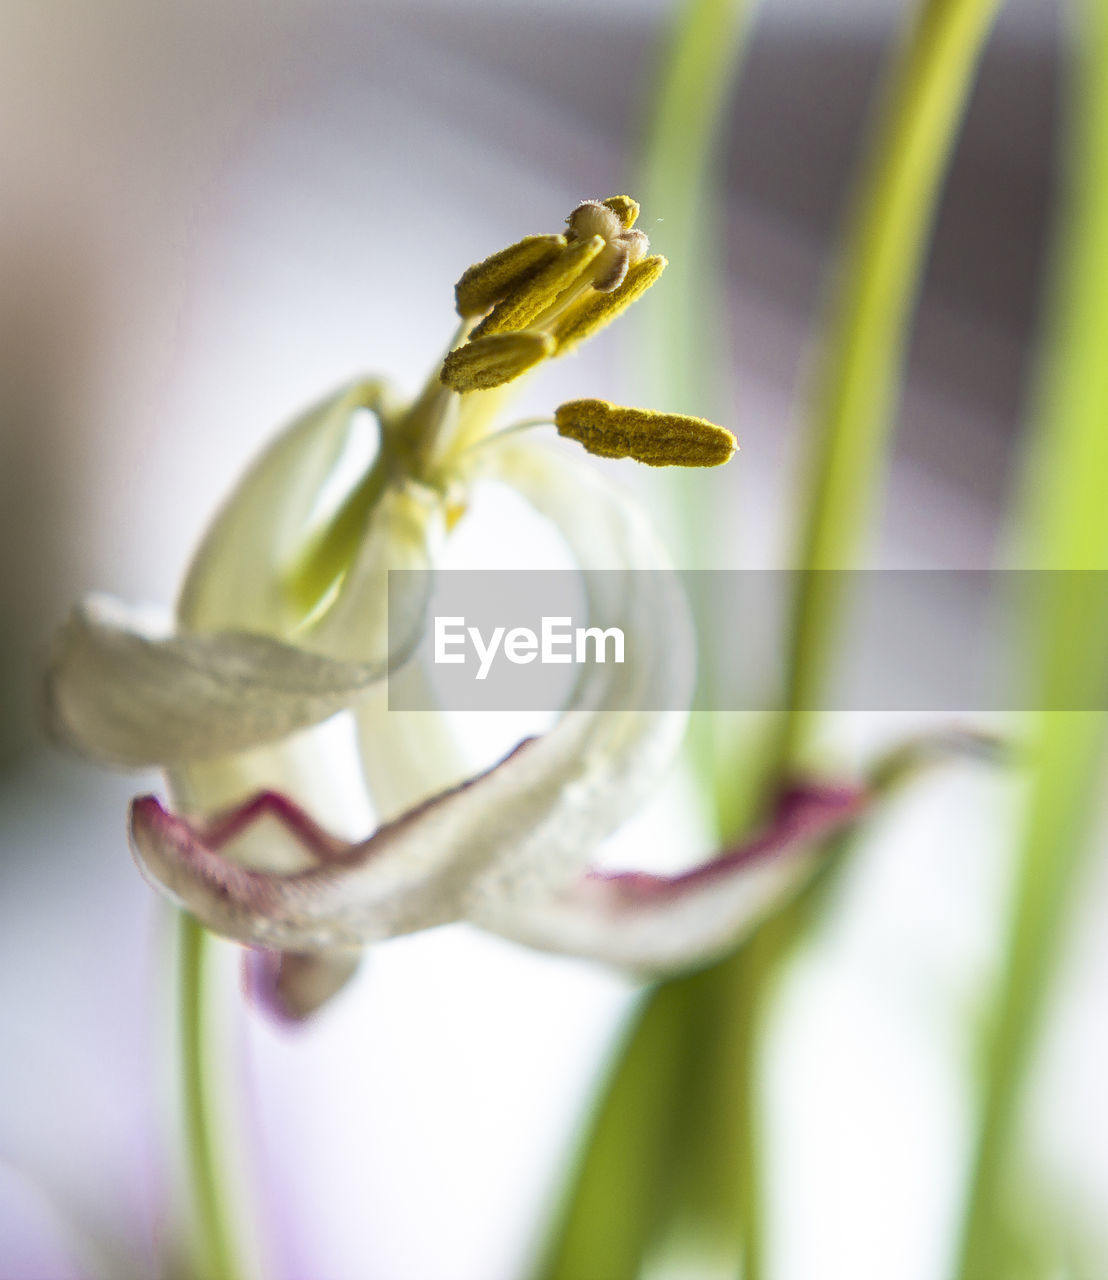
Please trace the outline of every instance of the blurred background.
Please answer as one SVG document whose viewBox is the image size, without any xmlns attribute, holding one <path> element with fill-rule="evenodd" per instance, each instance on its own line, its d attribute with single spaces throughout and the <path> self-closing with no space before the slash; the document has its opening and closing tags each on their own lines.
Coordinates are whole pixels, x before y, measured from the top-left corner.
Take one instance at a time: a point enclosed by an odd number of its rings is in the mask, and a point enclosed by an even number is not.
<svg viewBox="0 0 1108 1280">
<path fill-rule="evenodd" d="M 452 283 L 465 266 L 526 232 L 555 230 L 577 200 L 633 190 L 671 5 L 654 0 L 428 4 L 316 0 L 157 6 L 114 0 L 87 7 L 5 0 L 0 14 L 0 966 L 0 1276 L 10 1280 L 149 1274 L 167 1189 L 166 910 L 135 874 L 123 836 L 126 800 L 158 779 L 110 777 L 51 753 L 35 728 L 36 687 L 52 629 L 91 588 L 168 606 L 205 521 L 244 463 L 293 411 L 356 372 L 384 372 L 414 391 L 452 333 Z M 244 1026 L 262 1207 L 273 1230 L 274 1274 L 288 1280 L 503 1280 L 524 1274 L 596 1077 L 634 993 L 617 979 L 575 963 L 534 956 L 455 928 L 378 947 L 355 987 L 308 1032 L 280 1034 L 251 1015 Z M 836 911 L 790 974 L 770 1041 L 774 1279 L 931 1280 L 944 1272 L 965 1174 L 970 1027 L 994 965 L 1011 851 L 1004 782 L 959 769 L 916 790 L 867 835 Z M 989 45 L 944 199 L 912 346 L 891 485 L 872 564 L 978 568 L 996 555 L 1031 374 L 1052 192 L 1065 15 L 1046 0 L 1012 0 Z M 719 269 L 725 272 L 728 415 L 743 452 L 709 487 L 717 535 L 709 567 L 772 566 L 786 561 L 799 465 L 797 423 L 827 264 L 877 72 L 905 7 L 900 0 L 765 0 L 728 108 L 718 161 Z M 1094 864 L 1039 1074 L 1042 1157 L 1066 1199 L 1095 1210 L 1108 1190 L 1108 1115 L 1099 1099 L 1108 1059 L 1096 1003 L 1108 974 L 1108 934 L 1097 922 L 1108 866 Z M 632 321 L 528 386 L 520 415 L 584 394 L 644 403 Z M 698 843 L 695 801 L 681 797 L 621 840 Z M 904 725 L 843 724 L 844 748 Z M 665 206 L 644 209 L 641 225 L 665 253 Z"/>
</svg>

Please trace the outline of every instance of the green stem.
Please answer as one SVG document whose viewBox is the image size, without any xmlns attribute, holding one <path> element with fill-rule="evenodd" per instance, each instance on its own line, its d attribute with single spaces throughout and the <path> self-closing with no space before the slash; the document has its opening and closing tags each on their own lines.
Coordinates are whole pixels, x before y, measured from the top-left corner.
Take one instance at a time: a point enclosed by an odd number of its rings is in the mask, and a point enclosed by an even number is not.
<svg viewBox="0 0 1108 1280">
<path fill-rule="evenodd" d="M 242 1275 L 232 1218 L 233 1199 L 226 1184 L 225 1170 L 219 1156 L 215 1102 L 207 1042 L 212 1019 L 211 998 L 211 937 L 189 913 L 181 912 L 179 926 L 179 973 L 181 1078 L 186 1169 L 189 1186 L 194 1235 L 192 1253 L 197 1272 L 205 1280 L 239 1280 Z"/>
<path fill-rule="evenodd" d="M 644 370 L 662 370 L 654 402 L 688 412 L 710 413 L 711 386 L 717 383 L 719 328 L 710 300 L 718 297 L 718 267 L 709 201 L 716 168 L 711 162 L 733 77 L 746 44 L 751 0 L 684 0 L 677 11 L 659 72 L 659 90 L 646 141 L 641 192 L 645 217 L 643 224 L 655 249 L 671 257 L 663 288 L 643 301 Z M 691 1031 L 695 1001 L 684 981 L 651 992 L 637 1011 L 628 1042 L 603 1089 L 551 1248 L 538 1273 L 550 1280 L 603 1274 L 605 1280 L 635 1280 L 656 1237 L 659 1217 L 673 1198 L 673 1168 L 686 1119 L 687 1078 L 700 1048 Z M 707 761 L 707 742 L 699 738 Z"/>
<path fill-rule="evenodd" d="M 881 491 L 912 306 L 917 293 L 939 193 L 982 48 L 1001 0 L 921 0 L 894 61 L 845 234 L 841 274 L 831 306 L 826 347 L 814 404 L 806 514 L 797 563 L 803 570 L 794 600 L 784 722 L 772 764 L 777 777 L 802 762 L 809 745 L 812 716 L 826 685 L 844 605 L 842 576 L 826 570 L 844 570 L 855 565 Z"/>
<path fill-rule="evenodd" d="M 641 184 L 645 229 L 650 234 L 653 248 L 671 258 L 663 287 L 641 303 L 642 339 L 648 358 L 640 361 L 644 375 L 656 369 L 659 384 L 649 399 L 661 407 L 711 416 L 716 410 L 726 346 L 722 336 L 723 297 L 717 283 L 725 270 L 713 206 L 717 168 L 713 163 L 726 106 L 746 44 L 753 0 L 685 0 L 678 9 L 659 75 L 659 86 L 644 149 Z"/>
<path fill-rule="evenodd" d="M 1022 537 L 1037 566 L 1056 571 L 1038 577 L 1039 592 L 1027 610 L 1032 653 L 1031 692 L 1042 711 L 1033 722 L 1031 793 L 1004 971 L 986 1061 L 984 1096 L 958 1275 L 963 1280 L 987 1280 L 999 1273 L 1010 1238 L 1012 1179 L 1024 1090 L 1053 973 L 1066 940 L 1066 921 L 1093 814 L 1100 797 L 1107 720 L 1102 712 L 1060 709 L 1101 706 L 1104 653 L 1108 651 L 1108 601 L 1092 596 L 1088 571 L 1108 570 L 1108 510 L 1102 487 L 1108 471 L 1108 367 L 1102 346 L 1108 321 L 1108 7 L 1098 0 L 1085 0 L 1072 100 L 1068 150 L 1068 198 L 1062 221 L 1044 381 L 1026 467 L 1027 503 Z"/>
<path fill-rule="evenodd" d="M 815 446 L 800 564 L 809 568 L 844 568 L 853 563 L 879 486 L 911 300 L 915 295 L 939 187 L 985 36 L 1000 0 L 928 0 L 919 10 L 893 69 L 848 230 L 844 272 L 831 317 L 830 336 L 814 418 Z M 567 1230 L 582 1256 L 604 1259 L 593 1199 L 616 1181 L 642 1175 L 624 1168 L 613 1155 L 626 1134 L 624 1096 L 651 1069 L 667 1082 L 666 1132 L 656 1151 L 674 1169 L 661 1198 L 656 1177 L 636 1216 L 645 1224 L 612 1277 L 634 1276 L 651 1246 L 690 1232 L 718 1258 L 742 1259 L 744 1280 L 760 1280 L 764 1267 L 757 1066 L 761 1026 L 772 983 L 809 915 L 813 895 L 806 894 L 760 931 L 740 952 L 708 971 L 665 985 L 649 999 L 599 1112 Z M 704 233 L 707 144 L 725 99 L 718 73 L 705 89 L 697 80 L 699 67 L 721 69 L 727 62 L 713 46 L 712 24 L 735 19 L 718 0 L 689 5 L 661 97 L 652 156 L 659 192 L 651 202 L 676 220 L 665 230 L 690 261 L 699 260 L 696 232 Z M 808 732 L 805 711 L 821 686 L 840 604 L 824 575 L 804 578 L 794 609 L 787 715 L 765 787 L 768 792 L 795 762 Z M 683 337 L 695 344 L 705 327 L 704 293 L 691 286 L 678 292 L 674 323 L 661 330 L 660 365 L 682 368 Z M 686 120 L 683 100 L 712 106 L 692 127 Z M 688 1042 L 657 1050 L 664 1026 Z M 638 1124 L 658 1128 L 663 1118 L 644 1113 Z M 572 1275 L 572 1268 L 555 1266 L 550 1275 Z"/>
<path fill-rule="evenodd" d="M 845 568 L 855 561 L 866 524 L 880 490 L 912 299 L 916 294 L 941 183 L 980 54 L 999 0 L 927 0 L 919 7 L 892 66 L 845 238 L 844 271 L 831 313 L 830 336 L 813 421 L 814 451 L 800 563 L 805 570 Z M 700 1220 L 701 1231 L 725 1240 L 729 1218 L 742 1259 L 744 1280 L 759 1280 L 764 1272 L 758 1057 L 763 1020 L 776 979 L 819 899 L 815 886 L 764 926 L 743 950 L 717 967 L 711 980 L 716 992 L 714 1033 L 709 1040 L 718 1078 L 726 1082 L 735 1122 L 720 1134 L 720 1116 L 728 1114 L 726 1098 L 687 1130 L 685 1163 L 716 1173 L 689 1183 L 677 1216 Z M 807 734 L 807 714 L 825 680 L 842 606 L 833 574 L 803 574 L 794 608 L 786 715 L 765 792 L 797 766 Z M 735 1018 L 742 1009 L 743 1034 L 725 1035 L 726 1018 Z M 730 1142 L 730 1162 L 720 1151 Z"/>
</svg>

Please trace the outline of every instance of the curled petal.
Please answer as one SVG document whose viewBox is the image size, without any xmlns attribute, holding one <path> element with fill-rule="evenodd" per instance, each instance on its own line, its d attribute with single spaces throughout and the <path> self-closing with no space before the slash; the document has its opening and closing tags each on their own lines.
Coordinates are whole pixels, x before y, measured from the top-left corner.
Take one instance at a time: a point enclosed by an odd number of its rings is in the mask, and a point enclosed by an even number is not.
<svg viewBox="0 0 1108 1280">
<path fill-rule="evenodd" d="M 386 664 L 342 662 L 297 648 L 266 636 L 230 631 L 209 634 L 158 635 L 143 613 L 99 595 L 79 604 L 58 636 L 46 681 L 46 723 L 54 740 L 98 762 L 125 767 L 168 765 L 215 758 L 270 742 L 325 719 L 348 706 L 386 672 Z"/>
<path fill-rule="evenodd" d="M 290 625 L 284 570 L 301 546 L 322 489 L 342 455 L 358 408 L 383 413 L 389 393 L 382 382 L 370 379 L 346 386 L 307 411 L 281 434 L 256 459 L 213 519 L 190 566 L 178 603 L 178 615 L 183 625 L 196 630 L 240 629 L 282 635 Z"/>
<path fill-rule="evenodd" d="M 261 454 L 216 516 L 189 568 L 176 611 L 181 628 L 190 631 L 242 630 L 267 634 L 332 658 L 384 666 L 386 657 L 402 658 L 417 639 L 426 602 L 423 596 L 402 603 L 394 593 L 392 619 L 388 618 L 387 570 L 428 568 L 428 544 L 438 503 L 431 491 L 387 484 L 366 510 L 356 552 L 326 606 L 306 620 L 290 589 L 290 572 L 310 540 L 320 498 L 347 444 L 357 409 L 371 410 L 380 419 L 388 413 L 389 391 L 378 379 L 348 385 L 301 417 Z M 398 604 L 404 604 L 404 618 L 397 616 Z"/>
<path fill-rule="evenodd" d="M 139 797 L 132 806 L 130 835 L 133 849 L 142 873 L 216 933 L 276 950 L 309 951 L 357 945 L 455 920 L 471 877 L 500 851 L 526 839 L 534 821 L 534 792 L 543 800 L 544 762 L 533 741 L 522 744 L 502 764 L 388 823 L 363 842 L 346 842 L 327 832 L 283 796 L 268 792 L 216 819 L 191 821 L 166 811 L 154 796 Z M 308 870 L 285 873 L 244 866 L 223 850 L 263 819 L 276 822 L 297 839 L 312 863 Z"/>
<path fill-rule="evenodd" d="M 520 774 L 534 776 L 537 742 L 525 743 L 495 769 L 385 826 L 365 842 L 349 843 L 331 836 L 282 796 L 267 792 L 213 822 L 192 824 L 165 811 L 153 796 L 141 797 L 132 806 L 131 840 L 143 873 L 216 932 L 258 946 L 301 953 L 325 953 L 456 919 L 464 895 L 473 923 L 529 946 L 605 962 L 651 978 L 702 965 L 740 942 L 749 929 L 807 875 L 826 842 L 860 817 L 871 801 L 870 791 L 846 787 L 797 787 L 785 793 L 767 830 L 720 858 L 677 876 L 590 873 L 569 888 L 545 896 L 483 897 L 476 905 L 465 891 L 465 871 L 482 860 L 484 838 L 500 844 L 514 834 L 526 840 L 528 816 L 496 802 L 509 799 Z M 300 840 L 314 865 L 307 871 L 286 875 L 249 869 L 224 856 L 221 848 L 264 817 L 278 822 Z M 444 839 L 456 850 L 451 873 L 419 879 L 416 870 Z M 301 971 L 290 961 L 287 990 L 321 991 L 320 973 Z M 268 989 L 274 1000 L 279 975 L 270 959 Z"/>
<path fill-rule="evenodd" d="M 388 700 L 399 693 L 398 702 L 407 696 L 420 705 L 433 706 L 433 692 L 419 654 L 403 668 L 391 676 L 387 686 L 379 686 L 361 701 L 355 713 L 360 767 L 379 822 L 387 822 L 437 794 L 457 786 L 473 773 L 473 767 L 442 710 L 390 710 Z"/>
<path fill-rule="evenodd" d="M 627 970 L 641 978 L 657 978 L 704 965 L 739 944 L 749 931 L 805 878 L 829 840 L 859 818 L 870 802 L 870 793 L 858 788 L 805 786 L 791 789 L 782 796 L 771 823 L 760 835 L 717 859 L 675 876 L 659 876 L 640 873 L 590 873 L 569 890 L 544 902 L 496 903 L 472 916 L 476 924 L 531 947 L 596 960 Z"/>
<path fill-rule="evenodd" d="M 693 644 L 685 600 L 639 509 L 589 469 L 554 451 L 500 444 L 484 457 L 488 471 L 513 485 L 561 529 L 582 568 L 639 571 L 586 576 L 590 623 L 621 626 L 634 638 L 627 663 L 586 666 L 567 711 L 545 737 L 524 743 L 494 768 L 417 806 L 358 844 L 334 840 L 293 807 L 270 798 L 265 807 L 287 828 L 297 830 L 316 865 L 289 875 L 236 864 L 221 847 L 261 813 L 244 808 L 232 822 L 192 824 L 163 810 L 151 797 L 136 802 L 131 820 L 134 849 L 145 871 L 216 932 L 278 950 L 313 951 L 334 946 L 352 946 L 470 916 L 485 902 L 548 894 L 572 881 L 604 837 L 648 799 L 678 746 L 686 718 L 682 711 L 650 709 L 687 705 L 691 693 Z"/>
<path fill-rule="evenodd" d="M 695 642 L 686 599 L 668 558 L 639 507 L 592 468 L 561 451 L 517 443 L 510 438 L 490 444 L 485 461 L 489 473 L 511 485 L 557 528 L 578 564 L 586 572 L 584 579 L 589 625 L 620 628 L 632 641 L 624 664 L 594 664 L 583 668 L 568 708 L 553 728 L 529 749 L 529 766 L 536 776 L 517 783 L 520 803 L 531 807 L 532 821 L 517 840 L 493 851 L 488 868 L 475 876 L 467 900 L 467 911 L 478 911 L 483 902 L 548 892 L 553 886 L 568 884 L 590 861 L 597 845 L 650 799 L 680 744 L 686 722 L 685 708 L 690 704 L 695 673 Z M 498 768 L 509 776 L 515 767 L 511 757 Z"/>
<path fill-rule="evenodd" d="M 285 1023 L 302 1023 L 347 985 L 359 967 L 361 952 L 356 950 L 331 950 L 312 954 L 251 950 L 244 957 L 244 977 L 246 989 L 257 1005 L 277 1021 Z"/>
</svg>

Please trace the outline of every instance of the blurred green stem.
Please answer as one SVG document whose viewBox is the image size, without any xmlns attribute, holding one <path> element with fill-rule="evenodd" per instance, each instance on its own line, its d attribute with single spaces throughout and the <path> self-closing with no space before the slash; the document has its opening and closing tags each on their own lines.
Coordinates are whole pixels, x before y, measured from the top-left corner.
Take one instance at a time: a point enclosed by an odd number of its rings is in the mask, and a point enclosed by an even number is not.
<svg viewBox="0 0 1108 1280">
<path fill-rule="evenodd" d="M 764 1271 L 757 1056 L 765 1010 L 775 979 L 821 895 L 818 880 L 726 962 L 659 988 L 648 999 L 601 1105 L 550 1277 L 580 1276 L 583 1262 L 614 1280 L 637 1276 L 650 1248 L 691 1242 L 728 1271 L 741 1263 L 744 1280 L 759 1280 Z M 847 229 L 812 426 L 811 472 L 799 564 L 808 569 L 847 568 L 854 563 L 881 486 L 892 411 L 906 344 L 906 331 L 942 180 L 982 47 L 1000 0 L 926 0 L 918 8 L 891 71 Z M 793 611 L 787 711 L 763 789 L 766 796 L 799 764 L 808 733 L 807 711 L 822 688 L 843 602 L 827 574 L 804 577 Z M 700 165 L 692 174 L 682 168 L 680 140 L 681 107 L 675 84 L 697 84 L 696 57 L 719 69 L 706 34 L 687 32 L 675 45 L 673 73 L 664 86 L 652 155 L 654 182 L 667 209 L 679 204 L 682 227 L 702 226 L 707 150 L 692 144 Z M 687 343 L 704 332 L 705 299 L 692 297 L 677 316 Z M 620 1252 L 614 1260 L 608 1250 L 606 1198 L 615 1195 L 621 1211 Z M 719 2 L 688 7 L 686 24 L 721 15 Z M 683 347 L 671 342 L 663 353 L 667 370 Z M 688 229 L 679 238 L 695 259 L 695 235 Z M 628 1099 L 650 1095 L 650 1108 L 628 1108 Z M 721 108 L 723 97 L 718 93 L 701 95 Z M 627 1235 L 626 1214 L 639 1224 Z M 625 1204 L 627 1186 L 639 1191 Z"/>
<path fill-rule="evenodd" d="M 832 300 L 808 440 L 808 484 L 797 564 L 805 572 L 799 577 L 790 632 L 785 712 L 776 749 L 771 755 L 771 781 L 807 762 L 814 713 L 827 684 L 845 603 L 843 574 L 828 571 L 855 567 L 882 490 L 895 407 L 907 345 L 911 309 L 916 298 L 940 190 L 983 45 L 1001 0 L 924 0 L 918 6 L 890 70 L 846 228 Z"/>
<path fill-rule="evenodd" d="M 227 1186 L 219 1151 L 216 1103 L 212 1086 L 209 1037 L 213 1017 L 211 960 L 212 938 L 188 912 L 179 913 L 179 1026 L 185 1154 L 194 1236 L 190 1253 L 203 1280 L 242 1280 L 232 1218 L 234 1201 Z"/>
<path fill-rule="evenodd" d="M 666 47 L 644 151 L 640 188 L 647 219 L 644 225 L 657 249 L 670 257 L 663 294 L 644 301 L 642 339 L 648 358 L 640 362 L 647 377 L 654 374 L 659 385 L 652 389 L 651 401 L 687 412 L 710 414 L 716 411 L 721 368 L 726 356 L 722 322 L 723 296 L 717 283 L 725 269 L 714 209 L 717 192 L 713 164 L 726 105 L 744 49 L 753 0 L 686 0 L 678 6 L 670 39 Z"/>
<path fill-rule="evenodd" d="M 659 72 L 659 85 L 645 149 L 641 193 L 648 220 L 643 224 L 658 249 L 672 256 L 662 299 L 644 301 L 646 369 L 658 371 L 652 400 L 688 411 L 711 414 L 722 361 L 719 237 L 713 234 L 714 151 L 734 75 L 746 45 L 751 0 L 686 0 L 678 6 Z M 540 1274 L 550 1280 L 574 1280 L 603 1274 L 604 1280 L 635 1280 L 656 1237 L 658 1215 L 673 1198 L 674 1163 L 686 1117 L 687 1081 L 699 1051 L 694 1024 L 709 1004 L 691 996 L 684 983 L 674 983 L 648 994 L 638 1011 L 626 1047 L 606 1085 L 549 1256 L 542 1261 Z M 709 726 L 702 716 L 692 747 L 698 765 L 711 765 Z M 686 551 L 703 564 L 700 520 L 688 524 L 696 532 Z M 678 491 L 683 504 L 695 511 L 692 488 L 685 482 Z M 744 1020 L 737 1016 L 727 1024 L 743 1035 Z"/>
<path fill-rule="evenodd" d="M 1106 718 L 1100 711 L 1063 709 L 1102 706 L 1104 655 L 1108 650 L 1108 602 L 1083 572 L 1108 570 L 1108 507 L 1103 492 L 1108 469 L 1108 368 L 1103 339 L 1108 326 L 1108 6 L 1098 0 L 1084 0 L 1080 36 L 1072 45 L 1076 62 L 1070 107 L 1065 203 L 1056 253 L 1056 274 L 1036 432 L 1028 451 L 1023 549 L 1036 567 L 1057 571 L 1038 577 L 1039 596 L 1028 603 L 1034 705 L 1045 708 L 1033 722 L 1031 792 L 1005 966 L 987 1051 L 984 1098 L 958 1275 L 964 1280 L 991 1280 L 1003 1270 L 1008 1246 L 1009 1174 L 1016 1161 L 1020 1106 L 1051 979 L 1066 937 L 1065 922 L 1091 819 L 1101 797 Z"/>
</svg>

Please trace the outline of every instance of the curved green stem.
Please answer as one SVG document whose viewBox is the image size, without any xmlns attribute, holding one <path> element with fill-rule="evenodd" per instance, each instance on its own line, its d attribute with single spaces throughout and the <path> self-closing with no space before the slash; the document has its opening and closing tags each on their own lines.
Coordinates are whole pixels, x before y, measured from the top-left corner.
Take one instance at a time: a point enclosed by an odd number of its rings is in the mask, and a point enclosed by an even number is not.
<svg viewBox="0 0 1108 1280">
<path fill-rule="evenodd" d="M 720 363 L 713 358 L 719 337 L 713 301 L 719 303 L 709 200 L 713 183 L 715 145 L 734 73 L 745 47 L 752 0 L 682 0 L 662 56 L 658 92 L 645 148 L 641 193 L 654 248 L 672 257 L 663 290 L 642 302 L 644 371 L 660 370 L 652 400 L 661 405 L 708 414 Z M 604 1087 L 549 1251 L 538 1271 L 547 1280 L 602 1274 L 606 1280 L 635 1280 L 656 1240 L 663 1213 L 675 1200 L 675 1163 L 687 1117 L 688 1077 L 701 1048 L 694 1035 L 694 1006 L 706 1007 L 705 1001 L 693 999 L 685 981 L 651 991 L 635 1014 L 627 1044 Z M 680 493 L 689 495 L 692 486 L 681 484 Z"/>
<path fill-rule="evenodd" d="M 1007 954 L 986 1061 L 984 1098 L 958 1275 L 964 1280 L 989 1280 L 1003 1269 L 1011 1221 L 1011 1171 L 1016 1161 L 1021 1102 L 1052 975 L 1066 940 L 1066 920 L 1092 816 L 1099 803 L 1106 732 L 1102 680 L 1108 643 L 1108 602 L 1090 588 L 1088 571 L 1108 570 L 1108 509 L 1102 492 L 1108 469 L 1108 362 L 1104 358 L 1104 334 L 1108 324 L 1108 7 L 1098 0 L 1085 0 L 1070 115 L 1067 190 L 1037 432 L 1030 445 L 1026 469 L 1027 501 L 1022 547 L 1036 565 L 1056 572 L 1038 575 L 1039 595 L 1026 609 L 1032 638 L 1031 705 L 1046 708 L 1033 723 L 1031 792 Z"/>
<path fill-rule="evenodd" d="M 857 561 L 882 486 L 913 301 L 916 297 L 941 186 L 980 54 L 1001 0 L 922 0 L 893 64 L 845 236 L 840 279 L 832 301 L 821 377 L 817 385 L 811 429 L 808 490 L 797 564 L 802 570 L 793 609 L 784 721 L 772 763 L 777 777 L 799 762 L 808 748 L 813 711 L 823 694 L 834 654 L 844 605 L 842 576 L 822 571 L 850 569 Z"/>
<path fill-rule="evenodd" d="M 607 1271 L 614 1278 L 636 1276 L 648 1251 L 671 1236 L 690 1237 L 715 1257 L 742 1263 L 743 1280 L 759 1280 L 764 1271 L 760 1166 L 758 1049 L 763 1015 L 774 980 L 820 896 L 815 884 L 735 955 L 708 971 L 665 985 L 648 999 L 598 1113 L 562 1245 L 547 1276 L 572 1276 L 576 1260 L 605 1265 L 602 1195 L 637 1186 L 634 1207 L 640 1225 Z M 809 568 L 845 568 L 854 562 L 880 484 L 912 297 L 916 292 L 939 189 L 982 45 L 1000 0 L 924 0 L 894 65 L 848 229 L 844 264 L 814 416 L 812 470 L 799 564 Z M 689 5 L 663 92 L 652 154 L 658 183 L 681 211 L 675 233 L 695 261 L 694 229 L 703 229 L 706 146 L 724 99 L 719 76 L 686 101 L 712 105 L 689 134 L 680 88 L 697 87 L 697 66 L 723 67 L 711 25 L 735 19 L 718 0 Z M 767 776 L 767 791 L 795 764 L 807 737 L 807 712 L 822 683 L 842 603 L 819 577 L 808 576 L 794 605 L 787 716 Z M 683 333 L 694 343 L 704 332 L 704 295 L 691 286 L 678 301 L 675 323 L 662 331 L 661 365 L 673 369 Z M 643 1096 L 647 1080 L 655 1105 L 628 1119 L 628 1099 Z M 648 1153 L 643 1146 L 644 1130 L 653 1135 Z M 664 183 L 678 173 L 683 183 Z"/>
<path fill-rule="evenodd" d="M 206 1280 L 242 1280 L 241 1254 L 234 1230 L 233 1203 L 224 1166 L 219 1157 L 218 1129 L 208 1041 L 212 1019 L 211 996 L 211 937 L 189 913 L 181 912 L 179 923 L 179 1025 L 184 1143 L 194 1237 L 191 1252 L 198 1274 Z"/>
</svg>

